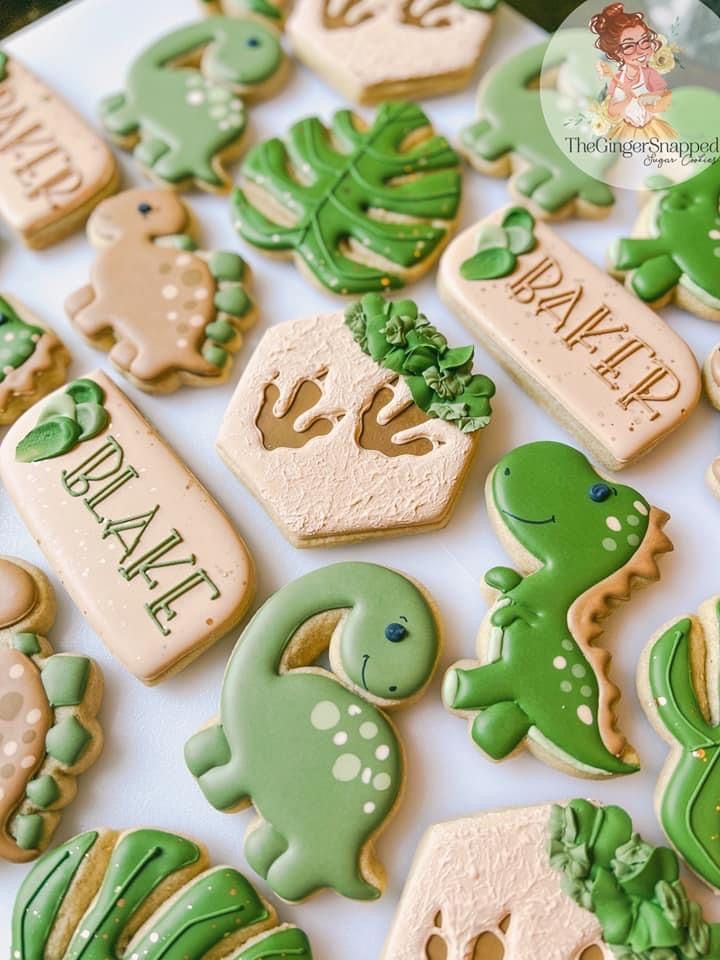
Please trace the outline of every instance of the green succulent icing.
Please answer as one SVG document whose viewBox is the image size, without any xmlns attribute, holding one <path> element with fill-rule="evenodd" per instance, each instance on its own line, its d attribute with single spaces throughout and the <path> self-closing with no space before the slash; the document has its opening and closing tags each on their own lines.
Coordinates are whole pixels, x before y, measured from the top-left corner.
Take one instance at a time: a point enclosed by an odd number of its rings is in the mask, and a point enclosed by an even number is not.
<svg viewBox="0 0 720 960">
<path fill-rule="evenodd" d="M 275 74 L 283 62 L 283 53 L 275 31 L 257 20 L 216 16 L 180 28 L 159 39 L 138 57 L 129 69 L 125 91 L 105 99 L 101 105 L 103 123 L 108 132 L 118 138 L 139 137 L 134 153 L 137 160 L 152 171 L 155 178 L 174 184 L 190 179 L 211 188 L 221 186 L 225 181 L 216 168 L 217 157 L 238 141 L 247 126 L 246 109 L 236 90 L 263 84 Z M 173 64 L 204 47 L 200 69 Z"/>
<path fill-rule="evenodd" d="M 64 390 L 51 396 L 42 406 L 36 426 L 16 445 L 16 460 L 20 462 L 36 462 L 64 455 L 72 450 L 81 442 L 94 438 L 104 430 L 109 422 L 109 416 L 104 406 L 104 392 L 95 382 L 87 379 L 79 379 L 67 386 Z"/>
<path fill-rule="evenodd" d="M 401 375 L 406 383 L 416 404 L 429 415 L 453 422 L 462 432 L 473 432 L 486 426 L 491 418 L 490 400 L 495 392 L 495 385 L 485 376 L 472 374 L 474 347 L 450 348 L 445 337 L 434 327 L 411 300 L 386 301 L 378 294 L 368 294 L 345 311 L 346 323 L 362 350 L 383 366 Z"/>
<path fill-rule="evenodd" d="M 75 716 L 70 716 L 55 724 L 47 733 L 45 748 L 48 755 L 68 767 L 74 766 L 80 759 L 91 741 L 91 734 Z"/>
<path fill-rule="evenodd" d="M 526 576 L 502 566 L 486 573 L 487 584 L 503 592 L 489 615 L 491 662 L 472 668 L 453 666 L 444 678 L 443 699 L 449 708 L 472 716 L 471 734 L 477 746 L 497 761 L 511 754 L 529 738 L 581 770 L 598 775 L 627 774 L 638 769 L 607 749 L 600 721 L 600 685 L 605 682 L 585 655 L 586 643 L 571 632 L 567 615 L 577 599 L 631 562 L 648 531 L 650 506 L 635 489 L 602 479 L 581 452 L 558 442 L 537 442 L 518 447 L 498 462 L 491 475 L 488 498 L 506 536 L 537 561 L 538 569 Z"/>
<path fill-rule="evenodd" d="M 332 135 L 316 117 L 305 118 L 291 127 L 286 145 L 276 137 L 251 149 L 241 167 L 244 178 L 272 196 L 295 222 L 289 227 L 267 217 L 242 190 L 236 190 L 233 197 L 237 228 L 245 240 L 267 251 L 292 251 L 323 286 L 339 294 L 358 294 L 403 286 L 405 272 L 426 262 L 444 241 L 458 209 L 461 193 L 460 159 L 444 138 L 435 135 L 404 149 L 408 136 L 431 125 L 423 110 L 412 102 L 382 103 L 371 126 L 363 130 L 350 110 L 336 112 L 332 124 Z M 396 270 L 359 263 L 344 252 L 349 240 L 396 266 Z M 401 221 L 370 215 L 371 210 L 413 218 Z M 301 172 L 302 182 L 290 172 L 293 167 Z"/>
<path fill-rule="evenodd" d="M 60 794 L 59 788 L 54 778 L 49 775 L 43 775 L 28 783 L 26 790 L 28 798 L 37 806 L 44 809 L 50 807 L 59 798 Z"/>
<path fill-rule="evenodd" d="M 595 915 L 602 928 L 604 940 L 620 960 L 695 960 L 720 957 L 720 924 L 709 924 L 704 920 L 700 905 L 689 898 L 679 877 L 677 856 L 670 849 L 647 844 L 633 831 L 630 817 L 618 806 L 597 807 L 585 800 L 573 800 L 565 806 L 553 806 L 549 824 L 549 857 L 551 866 L 560 872 L 562 889 L 581 906 Z"/>
<path fill-rule="evenodd" d="M 35 352 L 37 343 L 45 332 L 42 328 L 28 323 L 22 319 L 5 298 L 0 297 L 0 384 L 10 372 L 21 367 Z"/>
<path fill-rule="evenodd" d="M 691 619 L 684 618 L 675 623 L 659 637 L 652 647 L 648 661 L 648 682 L 654 700 L 653 713 L 676 744 L 672 754 L 671 767 L 660 796 L 660 819 L 667 836 L 689 866 L 713 887 L 720 888 L 720 815 L 718 808 L 720 785 L 720 725 L 714 725 L 706 719 L 695 692 L 690 657 Z"/>
<path fill-rule="evenodd" d="M 249 864 L 281 898 L 295 902 L 326 886 L 348 897 L 372 900 L 381 892 L 363 876 L 360 853 L 397 805 L 404 761 L 395 731 L 380 709 L 365 697 L 397 704 L 418 694 L 431 677 L 438 653 L 438 626 L 424 593 L 402 575 L 374 564 L 351 562 L 324 567 L 287 584 L 265 603 L 242 634 L 228 664 L 222 688 L 219 724 L 201 731 L 186 744 L 185 760 L 211 805 L 227 811 L 251 799 L 263 821 L 246 835 L 245 854 Z M 324 670 L 282 669 L 283 659 L 299 628 L 315 615 L 335 611 L 346 613 L 331 642 L 331 662 L 340 664 L 338 675 Z"/>
<path fill-rule="evenodd" d="M 630 286 L 639 298 L 651 304 L 672 294 L 678 285 L 683 286 L 703 303 L 715 309 L 720 309 L 720 161 L 716 161 L 696 176 L 669 188 L 651 201 L 652 205 L 649 237 L 621 238 L 611 247 L 610 256 L 614 270 L 628 273 Z"/>
<path fill-rule="evenodd" d="M 508 211 L 501 224 L 484 224 L 477 233 L 477 253 L 463 262 L 460 267 L 460 272 L 464 279 L 473 281 L 497 279 L 512 274 L 517 266 L 517 256 L 535 249 L 536 241 L 534 233 L 535 219 L 529 211 L 522 207 L 515 207 Z"/>
<path fill-rule="evenodd" d="M 36 635 L 28 632 L 14 634 L 12 642 L 14 648 L 27 656 L 31 656 L 40 653 L 40 644 Z"/>
<path fill-rule="evenodd" d="M 7 73 L 7 64 L 9 58 L 7 54 L 0 50 L 0 82 L 6 79 Z"/>
</svg>

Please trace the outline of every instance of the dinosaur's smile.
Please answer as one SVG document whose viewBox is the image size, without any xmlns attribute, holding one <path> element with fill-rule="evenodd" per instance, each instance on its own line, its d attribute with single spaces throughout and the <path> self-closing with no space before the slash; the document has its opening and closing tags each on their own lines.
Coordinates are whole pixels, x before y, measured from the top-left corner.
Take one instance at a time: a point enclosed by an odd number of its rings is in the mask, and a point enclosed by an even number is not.
<svg viewBox="0 0 720 960">
<path fill-rule="evenodd" d="M 367 654 L 363 654 L 363 662 L 361 674 L 361 681 L 364 688 L 368 690 L 366 679 L 366 670 L 368 662 L 371 657 Z"/>
<path fill-rule="evenodd" d="M 536 525 L 540 525 L 557 522 L 554 514 L 548 518 L 539 520 L 526 518 L 517 515 L 507 510 L 501 509 L 502 513 L 511 518 L 520 522 Z"/>
</svg>

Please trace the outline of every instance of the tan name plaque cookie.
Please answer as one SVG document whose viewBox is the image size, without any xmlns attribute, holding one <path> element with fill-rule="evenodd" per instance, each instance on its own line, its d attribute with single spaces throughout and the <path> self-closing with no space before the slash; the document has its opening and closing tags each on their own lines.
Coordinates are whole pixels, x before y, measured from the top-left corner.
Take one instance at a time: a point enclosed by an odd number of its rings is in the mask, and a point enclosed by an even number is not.
<svg viewBox="0 0 720 960">
<path fill-rule="evenodd" d="M 650 450 L 687 417 L 697 404 L 701 388 L 700 371 L 691 349 L 661 318 L 561 238 L 545 223 L 537 223 L 525 208 L 517 207 L 496 213 L 468 229 L 453 240 L 441 260 L 437 285 L 443 299 L 523 388 L 610 469 L 620 469 Z"/>
<path fill-rule="evenodd" d="M 42 81 L 16 60 L 0 52 L 0 214 L 29 247 L 42 248 L 56 242 L 79 226 L 98 202 L 117 188 L 119 178 L 114 156 L 102 139 L 60 98 Z"/>
<path fill-rule="evenodd" d="M 253 565 L 245 545 L 219 506 L 110 378 L 98 371 L 61 389 L 23 415 L 9 431 L 0 449 L 0 477 L 36 540 L 85 617 L 117 658 L 142 681 L 150 684 L 181 668 L 240 621 L 250 602 L 253 584 Z"/>
</svg>

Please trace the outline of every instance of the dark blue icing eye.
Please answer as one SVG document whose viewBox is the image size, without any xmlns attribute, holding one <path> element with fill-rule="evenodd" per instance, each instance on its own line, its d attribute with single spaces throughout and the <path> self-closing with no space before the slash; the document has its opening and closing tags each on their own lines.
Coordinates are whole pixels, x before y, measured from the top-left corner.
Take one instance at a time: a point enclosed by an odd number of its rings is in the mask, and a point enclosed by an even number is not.
<svg viewBox="0 0 720 960">
<path fill-rule="evenodd" d="M 10 318 L 4 313 L 0 312 L 0 325 L 2 325 L 9 322 Z"/>
<path fill-rule="evenodd" d="M 395 643 L 400 642 L 406 637 L 408 632 L 406 627 L 402 624 L 394 622 L 387 625 L 385 629 L 385 636 L 388 641 Z"/>
<path fill-rule="evenodd" d="M 596 483 L 589 489 L 589 498 L 595 502 L 604 502 L 611 496 L 612 492 L 611 488 L 606 483 Z"/>
<path fill-rule="evenodd" d="M 505 467 L 503 472 L 504 476 L 509 476 L 511 475 L 511 471 L 509 467 Z"/>
<path fill-rule="evenodd" d="M 152 207 L 149 203 L 145 202 L 141 202 L 137 207 L 138 212 L 139 212 L 144 216 L 148 214 L 152 211 Z"/>
<path fill-rule="evenodd" d="M 259 47 L 261 42 L 259 38 L 255 37 L 251 37 L 247 39 L 247 45 L 250 47 Z"/>
</svg>

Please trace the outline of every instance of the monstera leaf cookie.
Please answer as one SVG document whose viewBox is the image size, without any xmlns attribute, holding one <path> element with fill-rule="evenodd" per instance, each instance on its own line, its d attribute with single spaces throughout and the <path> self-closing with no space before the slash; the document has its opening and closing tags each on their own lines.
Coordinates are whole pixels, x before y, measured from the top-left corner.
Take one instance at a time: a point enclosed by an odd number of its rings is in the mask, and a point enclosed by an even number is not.
<svg viewBox="0 0 720 960">
<path fill-rule="evenodd" d="M 76 796 L 76 778 L 94 762 L 102 748 L 102 734 L 95 719 L 102 697 L 102 677 L 96 664 L 84 655 L 54 654 L 46 636 L 55 619 L 55 595 L 46 577 L 36 567 L 14 558 L 0 557 L 0 744 L 3 748 L 0 763 L 0 859 L 23 862 L 36 858 L 50 842 L 63 808 Z"/>
<path fill-rule="evenodd" d="M 122 957 L 136 957 L 145 960 L 279 960 L 313 960 L 306 934 L 292 925 L 280 924 L 273 907 L 261 898 L 239 871 L 227 866 L 211 866 L 205 849 L 194 841 L 157 829 L 131 829 L 123 832 L 103 829 L 85 832 L 46 854 L 28 875 L 17 894 L 12 917 L 11 951 L 15 960 L 70 960 L 81 957 L 91 960 L 118 960 Z"/>
</svg>

